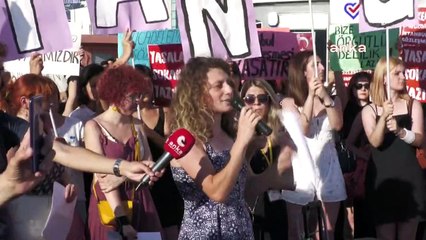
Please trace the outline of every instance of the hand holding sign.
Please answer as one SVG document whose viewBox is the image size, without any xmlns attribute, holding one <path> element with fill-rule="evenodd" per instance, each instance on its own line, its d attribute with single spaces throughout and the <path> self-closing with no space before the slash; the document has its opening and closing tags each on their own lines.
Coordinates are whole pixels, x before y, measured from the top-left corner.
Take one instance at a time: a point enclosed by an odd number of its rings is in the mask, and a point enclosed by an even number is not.
<svg viewBox="0 0 426 240">
<path fill-rule="evenodd" d="M 38 75 L 41 75 L 41 73 L 44 67 L 43 64 L 43 58 L 42 54 L 38 53 L 32 53 L 30 59 L 30 73 Z"/>
</svg>

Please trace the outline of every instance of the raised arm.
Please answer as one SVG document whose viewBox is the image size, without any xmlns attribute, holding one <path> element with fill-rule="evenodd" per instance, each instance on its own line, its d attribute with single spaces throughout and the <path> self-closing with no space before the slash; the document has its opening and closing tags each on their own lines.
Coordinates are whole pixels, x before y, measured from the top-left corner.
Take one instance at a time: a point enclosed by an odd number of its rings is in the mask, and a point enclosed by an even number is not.
<svg viewBox="0 0 426 240">
<path fill-rule="evenodd" d="M 236 140 L 232 146 L 230 153 L 230 160 L 224 168 L 218 172 L 216 172 L 203 147 L 202 143 L 198 142 L 185 157 L 181 158 L 179 162 L 175 162 L 173 166 L 181 166 L 186 172 L 196 183 L 209 198 L 218 202 L 225 202 L 236 183 L 239 173 L 244 163 L 248 145 L 255 133 L 255 125 L 261 118 L 251 110 L 244 106 L 240 113 L 239 122 L 239 129 Z M 217 141 L 233 143 L 230 139 L 229 139 L 224 138 Z"/>
<path fill-rule="evenodd" d="M 374 105 L 369 105 L 363 108 L 362 113 L 362 119 L 364 130 L 371 145 L 376 148 L 380 146 L 383 142 L 384 136 L 387 130 L 386 125 L 386 121 L 388 117 L 392 117 L 393 111 L 393 105 L 389 101 L 383 103 L 384 109 L 382 114 L 376 124 L 376 113 L 374 110 Z"/>
</svg>

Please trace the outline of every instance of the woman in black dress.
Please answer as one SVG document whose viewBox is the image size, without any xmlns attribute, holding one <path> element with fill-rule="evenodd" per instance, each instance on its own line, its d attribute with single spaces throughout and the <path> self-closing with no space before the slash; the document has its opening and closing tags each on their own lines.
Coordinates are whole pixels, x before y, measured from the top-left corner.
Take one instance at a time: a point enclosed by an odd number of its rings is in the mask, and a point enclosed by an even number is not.
<svg viewBox="0 0 426 240">
<path fill-rule="evenodd" d="M 423 138 L 423 115 L 421 106 L 419 102 L 410 98 L 406 89 L 404 72 L 405 68 L 403 62 L 396 58 L 390 58 L 390 100 L 386 96 L 386 58 L 381 58 L 376 66 L 370 93 L 372 102 L 362 110 L 362 119 L 365 132 L 372 147 L 372 159 L 368 166 L 366 184 L 367 200 L 370 204 L 374 218 L 378 239 L 415 239 L 418 223 L 424 216 L 425 185 L 420 167 L 416 158 L 416 148 L 422 144 Z"/>
</svg>

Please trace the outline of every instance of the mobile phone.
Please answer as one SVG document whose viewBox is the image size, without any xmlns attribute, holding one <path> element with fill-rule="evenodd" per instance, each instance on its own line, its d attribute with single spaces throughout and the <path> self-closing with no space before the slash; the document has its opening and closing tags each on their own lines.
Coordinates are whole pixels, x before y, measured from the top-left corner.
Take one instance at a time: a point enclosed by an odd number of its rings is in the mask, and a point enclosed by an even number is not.
<svg viewBox="0 0 426 240">
<path fill-rule="evenodd" d="M 32 168 L 33 172 L 39 171 L 39 166 L 43 157 L 41 153 L 41 149 L 43 144 L 43 123 L 41 119 L 43 99 L 43 97 L 39 95 L 38 96 L 34 96 L 30 98 L 29 110 L 30 136 L 30 144 L 33 151 L 32 158 Z"/>
</svg>

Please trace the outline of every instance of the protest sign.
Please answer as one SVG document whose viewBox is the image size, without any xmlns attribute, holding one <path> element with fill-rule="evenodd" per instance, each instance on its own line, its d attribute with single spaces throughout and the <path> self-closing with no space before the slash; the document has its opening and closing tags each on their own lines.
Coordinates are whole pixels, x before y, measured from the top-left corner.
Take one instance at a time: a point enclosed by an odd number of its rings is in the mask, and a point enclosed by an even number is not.
<svg viewBox="0 0 426 240">
<path fill-rule="evenodd" d="M 287 79 L 289 61 L 292 56 L 299 51 L 299 44 L 295 33 L 270 30 L 258 30 L 259 42 L 261 47 L 262 57 L 242 60 L 239 64 L 244 79 L 249 80 L 247 79 L 261 78 L 267 80 L 275 80 L 281 81 Z"/>
<path fill-rule="evenodd" d="M 425 93 L 426 85 L 426 29 L 422 25 L 417 27 L 406 27 L 402 28 L 401 32 L 400 41 L 400 48 L 401 57 L 404 62 L 406 68 L 405 73 L 406 80 L 407 90 L 410 96 L 419 101 L 425 103 L 426 101 L 426 91 Z M 424 12 L 423 8 L 418 10 Z"/>
<path fill-rule="evenodd" d="M 178 17 L 178 21 L 185 61 L 196 56 L 215 57 L 236 60 L 248 58 L 260 57 L 261 56 L 256 27 L 254 7 L 252 0 L 218 1 L 198 1 L 176 0 Z"/>
<path fill-rule="evenodd" d="M 79 76 L 80 71 L 80 58 L 79 51 L 81 44 L 81 30 L 80 26 L 70 23 L 69 26 L 71 30 L 72 35 L 73 47 L 69 49 L 61 50 L 53 52 L 46 53 L 42 55 L 43 63 L 43 75 L 44 75 L 52 79 L 57 85 L 60 91 L 65 91 L 67 87 L 67 81 L 68 76 L 73 75 Z M 21 76 L 30 72 L 30 57 L 26 57 L 20 59 L 4 62 L 4 66 L 6 71 L 10 72 L 13 80 Z"/>
<path fill-rule="evenodd" d="M 156 105 L 165 106 L 169 105 L 171 101 L 172 97 L 172 92 L 176 85 L 178 80 L 178 76 L 184 64 L 184 59 L 181 44 L 167 44 L 163 45 L 148 45 L 148 49 L 150 66 L 154 74 L 153 84 L 154 90 L 154 96 Z"/>
<path fill-rule="evenodd" d="M 164 44 L 181 44 L 180 34 L 178 29 L 168 29 L 166 30 L 161 30 L 141 32 L 135 32 L 132 34 L 132 38 L 135 45 L 133 52 L 134 64 L 139 64 L 149 66 L 150 64 L 148 53 L 148 45 L 151 44 L 163 45 Z M 123 51 L 122 47 L 121 42 L 123 38 L 123 34 L 118 34 L 118 56 L 121 56 Z"/>
<path fill-rule="evenodd" d="M 171 28 L 171 23 L 168 7 L 165 0 L 152 0 L 148 1 L 138 0 L 87 0 L 93 31 L 96 34 L 112 34 L 124 32 L 128 29 L 140 31 L 147 31 L 149 30 Z"/>
<path fill-rule="evenodd" d="M 358 17 L 360 12 L 361 0 L 330 0 L 330 11 L 329 9 L 330 17 L 330 24 L 346 25 L 347 24 L 357 23 L 359 22 Z"/>
<path fill-rule="evenodd" d="M 418 24 L 417 13 L 417 0 L 395 0 L 391 1 L 373 0 L 364 1 L 361 5 L 359 21 L 359 32 L 377 31 L 386 27 L 395 28 L 403 26 L 413 26 Z"/>
<path fill-rule="evenodd" d="M 343 71 L 373 69 L 380 58 L 386 55 L 386 38 L 384 30 L 371 32 L 359 33 L 357 24 L 352 24 L 348 25 L 336 25 L 330 27 L 330 43 L 329 47 L 330 55 L 330 61 L 331 69 L 335 71 Z M 391 56 L 398 56 L 398 39 L 399 29 L 392 29 L 389 34 L 390 52 Z"/>
<path fill-rule="evenodd" d="M 71 35 L 68 27 L 67 18 L 62 0 L 51 0 L 49 1 L 0 1 L 0 8 L 2 12 L 0 15 L 1 42 L 7 45 L 8 54 L 4 60 L 12 60 L 28 56 L 35 51 L 43 53 L 70 48 L 72 45 Z"/>
</svg>

